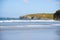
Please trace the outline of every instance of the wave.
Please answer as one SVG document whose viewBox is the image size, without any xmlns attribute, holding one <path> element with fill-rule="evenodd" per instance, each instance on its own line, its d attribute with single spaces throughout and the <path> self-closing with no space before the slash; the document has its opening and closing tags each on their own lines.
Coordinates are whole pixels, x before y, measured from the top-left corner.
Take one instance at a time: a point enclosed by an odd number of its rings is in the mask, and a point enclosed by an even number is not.
<svg viewBox="0 0 60 40">
<path fill-rule="evenodd" d="M 1 20 L 0 23 L 3 22 L 57 22 L 54 20 Z"/>
<path fill-rule="evenodd" d="M 56 28 L 60 27 L 60 24 L 53 24 L 49 25 L 23 25 L 11 26 L 0 26 L 0 28 L 53 28 L 58 27 Z"/>
</svg>

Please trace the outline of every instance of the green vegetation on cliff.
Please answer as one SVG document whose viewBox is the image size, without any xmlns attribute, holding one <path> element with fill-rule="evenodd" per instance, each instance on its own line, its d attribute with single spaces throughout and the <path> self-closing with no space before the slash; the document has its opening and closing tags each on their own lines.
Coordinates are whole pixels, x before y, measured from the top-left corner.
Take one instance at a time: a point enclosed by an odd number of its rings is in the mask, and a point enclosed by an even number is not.
<svg viewBox="0 0 60 40">
<path fill-rule="evenodd" d="M 32 19 L 53 19 L 53 14 L 51 13 L 47 14 L 49 13 L 42 13 L 38 14 L 30 14 L 23 16 L 23 18 Z"/>
<path fill-rule="evenodd" d="M 60 20 L 60 10 L 58 10 L 54 13 L 42 13 L 30 14 L 20 17 L 22 19 L 49 19 Z"/>
<path fill-rule="evenodd" d="M 37 18 L 46 19 L 53 19 L 53 14 L 29 14 L 31 15 L 26 15 L 28 16 Z"/>
</svg>

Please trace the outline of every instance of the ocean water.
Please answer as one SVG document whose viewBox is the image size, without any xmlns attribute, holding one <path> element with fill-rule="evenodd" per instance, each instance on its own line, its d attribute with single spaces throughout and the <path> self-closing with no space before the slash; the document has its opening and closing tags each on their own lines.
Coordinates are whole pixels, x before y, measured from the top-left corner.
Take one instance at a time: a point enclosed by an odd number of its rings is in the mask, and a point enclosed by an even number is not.
<svg viewBox="0 0 60 40">
<path fill-rule="evenodd" d="M 2 20 L 4 21 L 0 21 L 0 40 L 60 40 L 60 21 L 50 20 Z"/>
</svg>

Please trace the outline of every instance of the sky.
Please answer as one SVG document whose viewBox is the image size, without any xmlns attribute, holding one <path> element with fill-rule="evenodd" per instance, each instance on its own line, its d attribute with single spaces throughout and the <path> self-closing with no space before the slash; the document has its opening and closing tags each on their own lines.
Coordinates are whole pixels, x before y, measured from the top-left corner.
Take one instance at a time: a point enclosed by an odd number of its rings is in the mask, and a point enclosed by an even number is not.
<svg viewBox="0 0 60 40">
<path fill-rule="evenodd" d="M 17 17 L 29 14 L 42 13 L 53 13 L 57 10 L 60 9 L 60 5 L 59 7 L 60 3 L 60 0 L 0 0 L 0 17 L 10 17 L 17 18 Z"/>
</svg>

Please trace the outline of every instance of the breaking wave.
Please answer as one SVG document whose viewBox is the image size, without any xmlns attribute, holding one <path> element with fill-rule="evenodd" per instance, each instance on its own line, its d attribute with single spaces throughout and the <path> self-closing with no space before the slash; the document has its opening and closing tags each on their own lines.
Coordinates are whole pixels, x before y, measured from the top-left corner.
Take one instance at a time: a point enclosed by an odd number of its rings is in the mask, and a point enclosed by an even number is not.
<svg viewBox="0 0 60 40">
<path fill-rule="evenodd" d="M 54 27 L 60 27 L 60 21 L 50 20 L 1 20 L 0 23 L 0 28 L 54 28 L 52 27 L 56 28 Z M 15 24 L 15 22 L 16 22 L 16 23 Z M 19 23 L 18 24 L 18 22 L 19 22 Z M 27 23 L 26 24 L 26 22 L 27 22 Z M 30 22 L 31 22 L 31 23 L 30 24 Z M 39 23 L 38 24 L 38 22 L 39 22 Z"/>
<path fill-rule="evenodd" d="M 0 22 L 57 22 L 54 20 L 1 20 Z"/>
</svg>

